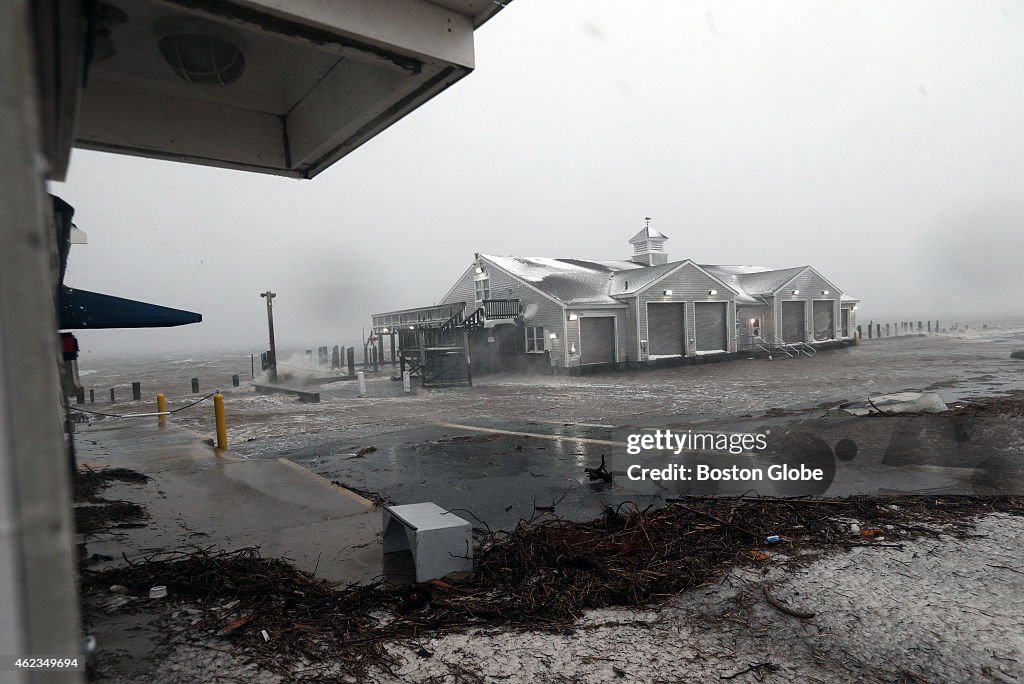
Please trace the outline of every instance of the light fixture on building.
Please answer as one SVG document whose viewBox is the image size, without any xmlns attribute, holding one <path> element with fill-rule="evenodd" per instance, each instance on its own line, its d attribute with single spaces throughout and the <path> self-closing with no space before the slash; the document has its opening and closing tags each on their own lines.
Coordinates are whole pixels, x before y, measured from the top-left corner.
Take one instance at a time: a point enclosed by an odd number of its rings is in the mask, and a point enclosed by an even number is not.
<svg viewBox="0 0 1024 684">
<path fill-rule="evenodd" d="M 673 290 L 669 289 L 667 289 L 663 291 L 665 296 L 670 296 L 673 294 Z"/>
<path fill-rule="evenodd" d="M 483 272 L 483 268 L 479 266 L 478 265 L 475 269 L 475 273 L 478 274 L 482 274 Z"/>
<path fill-rule="evenodd" d="M 801 292 L 797 289 L 794 289 L 792 292 L 793 295 L 799 295 L 800 293 Z"/>
<path fill-rule="evenodd" d="M 382 329 L 382 333 L 385 334 L 387 334 L 389 331 L 387 327 L 386 327 Z"/>
<path fill-rule="evenodd" d="M 830 291 L 826 289 L 827 290 L 822 290 L 822 295 L 829 295 L 830 293 Z"/>
<path fill-rule="evenodd" d="M 852 311 L 856 311 L 858 308 L 855 304 L 852 308 Z"/>
<path fill-rule="evenodd" d="M 755 318 L 751 318 L 750 321 L 750 325 L 753 326 L 755 325 L 756 320 Z"/>
<path fill-rule="evenodd" d="M 181 79 L 191 84 L 226 86 L 238 80 L 245 70 L 244 41 L 238 33 L 220 24 L 192 17 L 170 17 L 157 23 L 156 28 L 159 52 Z"/>
<path fill-rule="evenodd" d="M 558 338 L 556 333 L 551 333 L 548 337 L 552 340 L 557 340 Z"/>
<path fill-rule="evenodd" d="M 411 330 L 415 330 L 415 326 L 410 325 L 409 328 Z"/>
<path fill-rule="evenodd" d="M 708 291 L 708 295 L 711 296 L 717 295 L 718 293 L 718 291 L 714 289 L 712 289 Z"/>
<path fill-rule="evenodd" d="M 568 319 L 571 321 L 577 321 L 578 319 L 578 315 L 574 313 L 570 313 Z"/>
</svg>

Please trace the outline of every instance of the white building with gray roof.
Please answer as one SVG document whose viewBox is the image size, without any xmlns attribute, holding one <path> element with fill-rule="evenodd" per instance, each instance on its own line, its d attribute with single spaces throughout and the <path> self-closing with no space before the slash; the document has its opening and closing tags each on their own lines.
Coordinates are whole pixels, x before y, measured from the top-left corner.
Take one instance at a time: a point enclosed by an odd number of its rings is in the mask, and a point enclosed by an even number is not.
<svg viewBox="0 0 1024 684">
<path fill-rule="evenodd" d="M 608 261 L 478 254 L 437 305 L 374 315 L 374 331 L 378 336 L 431 328 L 464 329 L 475 372 L 521 369 L 592 367 L 630 363 L 666 363 L 725 358 L 738 352 L 812 354 L 819 348 L 852 342 L 855 334 L 856 300 L 809 265 L 778 269 L 759 266 L 697 264 L 691 260 L 670 261 L 665 247 L 668 237 L 646 226 L 629 240 L 634 252 L 629 260 Z"/>
</svg>

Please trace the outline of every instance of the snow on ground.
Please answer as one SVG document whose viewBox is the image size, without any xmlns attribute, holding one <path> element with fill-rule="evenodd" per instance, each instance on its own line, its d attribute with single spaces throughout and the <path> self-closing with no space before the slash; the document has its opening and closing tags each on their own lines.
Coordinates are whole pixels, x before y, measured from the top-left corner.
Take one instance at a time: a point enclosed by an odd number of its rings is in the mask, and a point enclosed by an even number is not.
<svg viewBox="0 0 1024 684">
<path fill-rule="evenodd" d="M 995 514 L 982 519 L 968 536 L 918 540 L 896 547 L 858 548 L 825 556 L 794 571 L 770 560 L 764 567 L 732 569 L 719 582 L 680 595 L 674 603 L 660 610 L 638 611 L 607 609 L 590 612 L 571 630 L 550 632 L 489 629 L 423 639 L 416 643 L 387 645 L 404 663 L 390 672 L 378 671 L 366 681 L 381 684 L 488 682 L 638 682 L 642 683 L 727 681 L 748 682 L 1024 682 L 1024 569 L 1020 565 L 1024 518 Z M 216 681 L 274 684 L 285 680 L 233 656 L 224 642 L 201 646 L 159 646 L 152 652 L 141 652 L 119 676 L 107 668 L 101 681 L 117 684 L 140 681 L 167 684 Z M 816 616 L 803 621 L 769 606 L 761 591 L 767 584 L 773 597 Z M 325 672 L 318 666 L 306 674 Z"/>
<path fill-rule="evenodd" d="M 1024 569 L 1020 564 L 1024 518 L 994 515 L 981 520 L 973 536 L 963 539 L 944 538 L 914 541 L 900 548 L 858 548 L 822 559 L 793 573 L 777 567 L 760 572 L 744 569 L 731 571 L 720 583 L 681 595 L 673 607 L 658 611 L 599 610 L 588 615 L 573 633 L 479 631 L 425 640 L 415 648 L 399 647 L 407 664 L 392 675 L 380 674 L 372 680 L 382 684 L 460 680 L 451 674 L 478 675 L 480 681 L 526 682 L 714 682 L 761 663 L 736 681 L 803 682 L 891 682 L 895 681 L 1004 682 L 1024 680 Z M 767 582 L 773 596 L 816 615 L 803 621 L 779 612 L 765 601 L 760 587 Z M 427 659 L 414 653 L 421 646 L 434 655 Z"/>
</svg>

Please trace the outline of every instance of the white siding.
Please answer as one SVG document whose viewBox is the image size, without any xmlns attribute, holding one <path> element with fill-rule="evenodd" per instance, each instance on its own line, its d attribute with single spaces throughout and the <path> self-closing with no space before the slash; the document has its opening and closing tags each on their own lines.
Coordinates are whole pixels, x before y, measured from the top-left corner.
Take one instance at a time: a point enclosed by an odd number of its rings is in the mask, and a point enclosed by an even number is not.
<svg viewBox="0 0 1024 684">
<path fill-rule="evenodd" d="M 736 352 L 735 305 L 733 292 L 692 264 L 687 264 L 638 295 L 639 303 L 639 318 L 638 323 L 641 339 L 649 340 L 646 311 L 648 302 L 681 302 L 687 305 L 684 307 L 686 318 L 684 328 L 687 334 L 686 354 L 691 356 L 696 354 L 694 307 L 695 302 L 708 302 L 715 301 L 728 303 L 727 322 L 728 352 Z M 636 357 L 640 360 L 647 360 L 648 354 Z M 664 295 L 664 290 L 671 290 L 673 295 Z M 717 290 L 717 294 L 709 295 L 709 290 Z"/>
</svg>

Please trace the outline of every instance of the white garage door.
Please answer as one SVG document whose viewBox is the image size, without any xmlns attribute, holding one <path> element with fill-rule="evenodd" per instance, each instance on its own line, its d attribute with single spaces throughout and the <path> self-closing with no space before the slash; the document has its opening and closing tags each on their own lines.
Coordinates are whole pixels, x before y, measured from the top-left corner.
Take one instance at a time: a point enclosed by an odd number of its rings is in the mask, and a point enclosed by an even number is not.
<svg viewBox="0 0 1024 684">
<path fill-rule="evenodd" d="M 580 318 L 581 344 L 581 364 L 611 363 L 615 361 L 614 317 Z"/>
<path fill-rule="evenodd" d="M 650 356 L 671 356 L 684 354 L 684 305 L 680 303 L 651 303 L 647 304 L 648 322 L 649 352 Z"/>
<path fill-rule="evenodd" d="M 784 343 L 798 343 L 806 341 L 805 313 L 805 302 L 801 301 L 784 301 L 782 304 L 782 330 Z"/>
<path fill-rule="evenodd" d="M 727 332 L 727 303 L 723 302 L 705 303 L 695 303 L 696 345 L 697 351 L 724 351 L 728 349 Z"/>
</svg>

